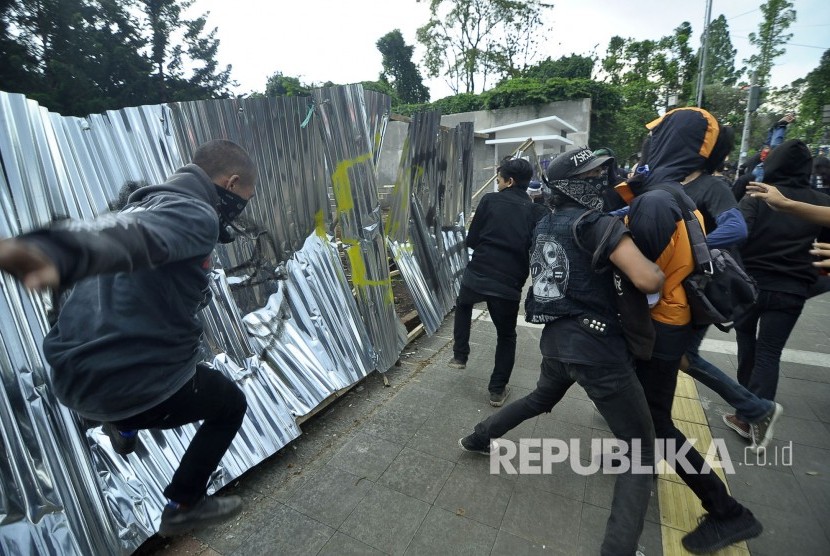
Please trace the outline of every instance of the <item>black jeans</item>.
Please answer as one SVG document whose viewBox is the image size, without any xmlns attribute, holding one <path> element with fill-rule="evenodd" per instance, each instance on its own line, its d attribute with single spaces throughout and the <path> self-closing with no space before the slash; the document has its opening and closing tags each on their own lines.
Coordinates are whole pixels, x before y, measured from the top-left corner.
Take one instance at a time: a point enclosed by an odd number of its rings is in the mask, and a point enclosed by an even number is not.
<svg viewBox="0 0 830 556">
<path fill-rule="evenodd" d="M 658 441 L 673 440 L 678 453 L 687 442 L 687 438 L 674 424 L 671 415 L 677 381 L 679 360 L 670 360 L 652 359 L 648 361 L 636 360 L 637 375 L 644 391 L 652 417 Z M 700 500 L 704 509 L 715 517 L 722 518 L 734 517 L 741 513 L 743 508 L 736 500 L 729 495 L 726 486 L 711 468 L 707 468 L 707 473 L 701 473 L 706 462 L 696 448 L 692 447 L 685 454 L 685 459 L 693 472 L 689 472 L 683 465 L 676 465 L 675 471 Z"/>
<path fill-rule="evenodd" d="M 120 430 L 153 429 L 169 429 L 202 420 L 202 424 L 191 441 L 170 483 L 164 491 L 166 497 L 181 504 L 191 505 L 204 496 L 210 475 L 214 472 L 241 426 L 247 407 L 245 395 L 234 383 L 220 372 L 198 364 L 194 377 L 169 398 L 158 405 L 138 415 L 113 423 Z"/>
<path fill-rule="evenodd" d="M 758 396 L 770 400 L 775 400 L 779 376 L 780 360 L 783 349 L 803 309 L 805 298 L 794 294 L 761 290 L 756 304 L 739 319 L 735 326 L 738 348 L 738 382 Z"/>
<path fill-rule="evenodd" d="M 575 381 L 583 387 L 609 425 L 616 438 L 626 442 L 631 449 L 636 445 L 632 440 L 640 439 L 640 454 L 632 454 L 632 458 L 638 458 L 643 466 L 654 465 L 654 429 L 645 396 L 630 364 L 623 363 L 618 367 L 597 367 L 563 362 L 549 358 L 543 358 L 540 377 L 535 390 L 525 397 L 511 403 L 475 427 L 475 436 L 478 443 L 487 443 L 491 439 L 500 437 L 526 420 L 551 410 L 562 398 Z M 653 478 L 651 474 L 636 474 L 629 472 L 618 475 L 615 485 L 611 514 L 608 520 L 601 554 L 634 554 L 637 548 L 651 493 Z"/>
<path fill-rule="evenodd" d="M 501 393 L 508 383 L 514 367 L 516 347 L 516 325 L 520 301 L 481 294 L 462 285 L 456 303 L 453 334 L 454 338 L 453 352 L 456 359 L 460 361 L 466 362 L 470 352 L 469 341 L 473 306 L 480 302 L 486 302 L 488 310 L 497 331 L 497 341 L 494 366 L 488 387 L 489 392 Z"/>
</svg>

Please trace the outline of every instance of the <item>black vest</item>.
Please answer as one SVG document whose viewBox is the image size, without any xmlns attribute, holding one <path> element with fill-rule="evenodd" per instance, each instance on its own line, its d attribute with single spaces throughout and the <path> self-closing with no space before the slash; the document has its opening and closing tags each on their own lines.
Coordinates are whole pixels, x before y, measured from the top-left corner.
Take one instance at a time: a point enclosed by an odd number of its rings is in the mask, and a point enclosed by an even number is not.
<svg viewBox="0 0 830 556">
<path fill-rule="evenodd" d="M 588 210 L 581 207 L 565 206 L 539 221 L 534 233 L 530 257 L 530 273 L 532 281 L 525 303 L 526 321 L 534 323 L 547 323 L 565 317 L 595 320 L 605 324 L 605 332 L 620 333 L 614 297 L 615 293 L 612 278 L 609 272 L 597 273 L 591 269 L 593 254 L 580 248 L 573 235 L 574 224 Z"/>
</svg>

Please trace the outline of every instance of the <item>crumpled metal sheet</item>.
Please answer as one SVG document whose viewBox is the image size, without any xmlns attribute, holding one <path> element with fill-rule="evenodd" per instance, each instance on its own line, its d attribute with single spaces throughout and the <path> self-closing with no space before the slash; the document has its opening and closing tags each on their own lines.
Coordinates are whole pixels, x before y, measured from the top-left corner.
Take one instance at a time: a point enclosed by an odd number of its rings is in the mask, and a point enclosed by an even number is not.
<svg viewBox="0 0 830 556">
<path fill-rule="evenodd" d="M 313 95 L 315 106 L 315 115 L 322 138 L 337 208 L 337 218 L 342 230 L 341 240 L 345 246 L 351 271 L 351 280 L 357 295 L 359 309 L 375 350 L 375 367 L 383 373 L 394 365 L 406 341 L 406 331 L 396 316 L 377 193 L 377 180 L 373 157 L 371 134 L 367 121 L 363 88 L 358 84 L 314 90 Z"/>
<path fill-rule="evenodd" d="M 440 128 L 440 111 L 432 111 L 414 114 L 406 140 L 395 186 L 390 196 L 390 211 L 387 229 L 387 244 L 410 292 L 427 334 L 434 333 L 453 306 L 460 287 L 460 279 L 467 262 L 465 245 L 464 206 L 469 204 L 472 174 L 464 165 L 461 156 L 471 156 L 473 135 L 471 123 L 462 124 L 451 130 Z"/>
<path fill-rule="evenodd" d="M 205 361 L 237 383 L 245 392 L 249 407 L 243 426 L 209 484 L 212 493 L 301 434 L 294 417 L 307 414 L 324 399 L 375 369 L 386 370 L 398 358 L 406 333 L 394 313 L 374 177 L 376 154 L 389 115 L 388 99 L 353 86 L 315 92 L 314 117 L 308 120 L 311 98 L 233 99 L 130 108 L 81 118 L 65 117 L 52 113 L 20 95 L 0 93 L 0 238 L 43 226 L 58 217 L 90 218 L 108 211 L 126 182 L 158 183 L 183 164 L 201 141 L 222 137 L 239 142 L 254 155 L 260 174 L 259 193 L 246 212 L 245 233 L 234 245 L 217 249 L 211 285 L 213 299 L 203 312 Z M 25 291 L 7 275 L 0 276 L 0 422 L 4 458 L 0 458 L 0 554 L 124 554 L 134 551 L 158 526 L 163 505 L 162 492 L 197 428 L 192 425 L 169 431 L 140 431 L 138 450 L 126 458 L 116 455 L 99 426 L 83 422 L 54 399 L 40 347 L 46 329 L 47 298 Z M 338 179 L 334 192 L 353 276 L 358 276 L 356 301 L 344 272 L 339 253 L 327 235 L 331 224 L 328 193 L 332 175 Z M 453 254 L 452 239 L 463 241 L 463 235 L 444 234 L 444 254 Z M 459 263 L 449 256 L 451 274 Z"/>
</svg>

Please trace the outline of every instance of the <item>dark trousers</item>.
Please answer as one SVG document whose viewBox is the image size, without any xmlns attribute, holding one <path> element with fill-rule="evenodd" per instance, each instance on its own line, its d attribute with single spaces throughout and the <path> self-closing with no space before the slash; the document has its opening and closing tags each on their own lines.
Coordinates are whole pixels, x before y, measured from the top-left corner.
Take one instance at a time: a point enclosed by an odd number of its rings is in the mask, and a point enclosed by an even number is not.
<svg viewBox="0 0 830 556">
<path fill-rule="evenodd" d="M 489 313 L 497 331 L 497 341 L 494 366 L 488 387 L 489 392 L 501 393 L 509 381 L 515 361 L 516 343 L 516 323 L 518 315 L 520 301 L 481 294 L 462 285 L 456 303 L 453 334 L 454 338 L 453 352 L 456 359 L 460 361 L 466 362 L 470 352 L 469 341 L 473 306 L 480 302 L 486 302 Z"/>
<path fill-rule="evenodd" d="M 783 349 L 803 309 L 805 298 L 794 294 L 761 290 L 756 304 L 739 319 L 735 326 L 738 348 L 738 381 L 757 396 L 770 400 L 775 399 L 779 377 L 780 360 Z"/>
<path fill-rule="evenodd" d="M 674 425 L 671 415 L 678 373 L 679 360 L 670 360 L 652 359 L 648 361 L 636 360 L 637 375 L 644 391 L 654 424 L 657 441 L 673 440 L 678 453 L 687 441 L 685 435 Z M 692 472 L 687 471 L 682 465 L 677 465 L 675 471 L 700 500 L 704 509 L 715 517 L 724 518 L 737 516 L 744 508 L 728 494 L 726 486 L 712 469 L 707 469 L 707 473 L 701 473 L 706 462 L 696 448 L 692 447 L 684 455 Z"/>
<path fill-rule="evenodd" d="M 198 364 L 194 377 L 168 399 L 156 406 L 140 414 L 114 423 L 119 430 L 154 429 L 170 429 L 203 420 L 164 493 L 167 498 L 184 505 L 193 504 L 204 496 L 210 475 L 214 472 L 241 426 L 247 407 L 245 395 L 234 383 L 220 372 Z"/>
<path fill-rule="evenodd" d="M 498 438 L 528 419 L 552 410 L 575 381 L 582 386 L 607 422 L 616 438 L 624 441 L 633 449 L 632 439 L 640 439 L 640 454 L 631 454 L 632 459 L 638 458 L 642 465 L 651 466 L 654 461 L 654 430 L 643 390 L 629 364 L 623 363 L 618 367 L 596 367 L 563 362 L 543 357 L 540 377 L 535 390 L 525 397 L 511 403 L 475 427 L 475 435 L 478 443 L 485 443 L 494 438 Z M 651 474 L 635 474 L 630 472 L 618 475 L 615 485 L 611 513 L 607 523 L 601 554 L 634 554 L 637 548 L 651 493 L 653 479 Z"/>
</svg>

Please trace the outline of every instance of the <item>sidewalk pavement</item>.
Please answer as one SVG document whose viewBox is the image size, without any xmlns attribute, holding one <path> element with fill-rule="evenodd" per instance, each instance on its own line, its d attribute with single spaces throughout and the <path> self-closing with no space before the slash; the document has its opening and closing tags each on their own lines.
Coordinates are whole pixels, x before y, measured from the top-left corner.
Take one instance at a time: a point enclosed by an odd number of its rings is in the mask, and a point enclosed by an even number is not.
<svg viewBox="0 0 830 556">
<path fill-rule="evenodd" d="M 245 511 L 233 521 L 173 540 L 151 538 L 136 554 L 203 555 L 429 554 L 513 555 L 534 554 L 598 554 L 611 502 L 614 475 L 579 476 L 565 464 L 554 465 L 550 475 L 490 474 L 488 457 L 463 452 L 456 443 L 479 421 L 497 410 L 488 405 L 486 387 L 493 358 L 496 331 L 484 312 L 474 324 L 471 336 L 472 354 L 464 371 L 446 367 L 451 355 L 452 313 L 433 338 L 421 337 L 405 348 L 400 365 L 385 373 L 389 386 L 375 373 L 300 427 L 304 432 L 297 440 L 223 490 L 244 497 Z M 718 554 L 781 555 L 830 555 L 830 401 L 830 293 L 809 301 L 783 355 L 778 400 L 785 408 L 764 462 L 744 450 L 746 442 L 724 426 L 720 416 L 730 410 L 716 394 L 686 377 L 678 387 L 676 416 L 689 436 L 723 438 L 736 473 L 725 476 L 731 492 L 761 520 L 765 529 L 762 536 Z M 702 510 L 687 487 L 663 475 L 652 497 L 640 546 L 646 556 L 686 554 L 679 542 L 684 530 L 693 529 Z M 552 413 L 533 418 L 508 434 L 505 438 L 580 438 L 583 462 L 588 462 L 590 439 L 613 437 L 579 385 L 574 385 Z M 532 391 L 538 376 L 540 327 L 519 323 L 518 350 L 508 403 Z M 736 362 L 734 335 L 712 331 L 703 344 L 703 355 L 734 377 Z"/>
</svg>

